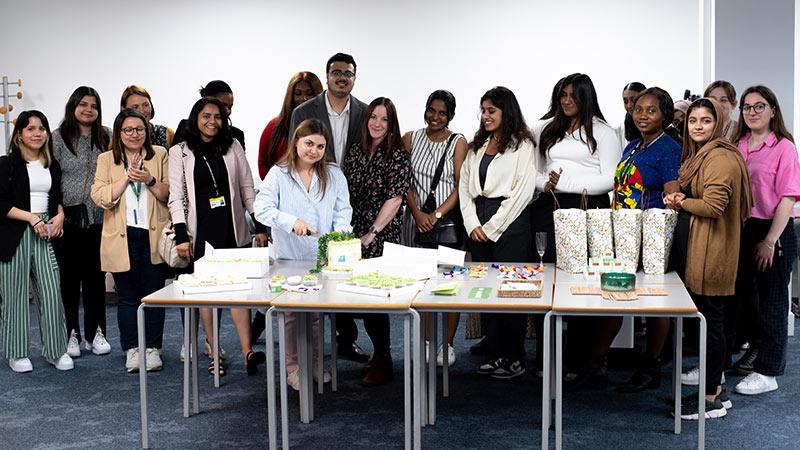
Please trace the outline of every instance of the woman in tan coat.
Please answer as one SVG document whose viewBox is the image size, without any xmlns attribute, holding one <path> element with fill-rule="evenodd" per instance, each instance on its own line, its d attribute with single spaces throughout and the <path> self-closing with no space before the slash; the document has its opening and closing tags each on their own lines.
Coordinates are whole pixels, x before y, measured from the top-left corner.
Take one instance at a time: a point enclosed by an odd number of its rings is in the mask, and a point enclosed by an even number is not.
<svg viewBox="0 0 800 450">
<path fill-rule="evenodd" d="M 104 215 L 100 253 L 102 270 L 113 273 L 119 301 L 118 313 L 121 347 L 126 353 L 126 367 L 129 373 L 137 371 L 139 366 L 137 323 L 137 309 L 143 297 L 163 287 L 167 272 L 166 265 L 157 252 L 158 237 L 170 217 L 166 204 L 169 195 L 168 176 L 168 160 L 166 148 L 151 145 L 151 130 L 145 117 L 134 109 L 124 109 L 116 118 L 113 129 L 112 150 L 98 156 L 96 174 L 90 197 L 104 210 Z M 159 371 L 163 365 L 158 351 L 163 345 L 164 309 L 148 309 L 145 314 L 146 352 L 146 371 Z"/>
<path fill-rule="evenodd" d="M 725 301 L 733 295 L 738 264 L 740 236 L 744 220 L 749 217 L 752 204 L 750 181 L 746 165 L 739 151 L 723 136 L 724 112 L 715 101 L 704 98 L 693 102 L 687 112 L 682 156 L 678 182 L 679 190 L 665 195 L 665 205 L 680 212 L 675 239 L 676 269 L 707 322 L 706 418 L 716 418 L 724 416 L 731 405 L 726 392 L 720 387 L 725 353 L 725 339 L 723 329 L 723 313 Z M 692 420 L 699 419 L 695 395 L 683 409 L 682 418 Z"/>
</svg>

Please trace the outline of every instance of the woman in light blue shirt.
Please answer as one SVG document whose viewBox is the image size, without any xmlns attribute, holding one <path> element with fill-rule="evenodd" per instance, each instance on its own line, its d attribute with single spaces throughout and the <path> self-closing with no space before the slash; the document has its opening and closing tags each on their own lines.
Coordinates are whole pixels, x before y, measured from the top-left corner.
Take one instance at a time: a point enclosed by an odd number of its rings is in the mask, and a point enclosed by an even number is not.
<svg viewBox="0 0 800 450">
<path fill-rule="evenodd" d="M 326 126 L 318 119 L 308 119 L 301 123 L 290 140 L 285 158 L 270 169 L 259 188 L 254 207 L 257 221 L 271 227 L 277 259 L 316 260 L 318 248 L 318 236 L 334 231 L 352 232 L 351 221 L 352 213 L 346 179 L 341 170 L 336 164 L 325 160 L 325 148 L 332 139 Z M 287 337 L 286 352 L 287 383 L 299 391 L 299 374 L 295 338 L 296 320 L 293 314 L 287 312 L 285 329 Z M 315 315 L 313 322 L 313 334 L 319 336 L 319 315 Z M 325 372 L 323 381 L 328 382 L 331 376 Z"/>
</svg>

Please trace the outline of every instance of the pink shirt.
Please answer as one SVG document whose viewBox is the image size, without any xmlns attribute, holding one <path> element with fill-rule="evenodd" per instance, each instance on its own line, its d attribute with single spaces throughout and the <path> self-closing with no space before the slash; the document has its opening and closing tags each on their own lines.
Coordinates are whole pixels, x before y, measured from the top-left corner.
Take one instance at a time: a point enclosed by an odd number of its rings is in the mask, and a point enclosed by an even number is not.
<svg viewBox="0 0 800 450">
<path fill-rule="evenodd" d="M 765 219 L 772 219 L 778 204 L 783 197 L 794 197 L 796 201 L 800 199 L 800 163 L 795 145 L 788 139 L 778 140 L 774 133 L 770 133 L 763 143 L 748 152 L 748 143 L 751 133 L 749 133 L 739 140 L 738 146 L 747 164 L 751 179 L 754 204 L 751 214 L 754 218 Z M 790 217 L 795 217 L 793 210 Z"/>
</svg>

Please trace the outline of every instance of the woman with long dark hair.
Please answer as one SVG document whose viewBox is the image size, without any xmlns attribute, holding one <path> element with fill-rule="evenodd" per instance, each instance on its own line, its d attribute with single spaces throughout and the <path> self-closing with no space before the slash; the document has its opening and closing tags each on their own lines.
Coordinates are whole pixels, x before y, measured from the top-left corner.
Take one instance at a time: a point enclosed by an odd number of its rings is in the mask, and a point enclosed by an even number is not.
<svg viewBox="0 0 800 450">
<path fill-rule="evenodd" d="M 96 163 L 99 155 L 109 149 L 110 130 L 102 126 L 102 112 L 100 96 L 94 88 L 80 85 L 71 95 L 66 104 L 64 116 L 59 128 L 53 132 L 53 148 L 54 156 L 61 166 L 63 201 L 65 212 L 64 237 L 55 243 L 61 269 L 61 289 L 67 322 L 68 352 L 71 357 L 79 357 L 81 353 L 80 342 L 84 340 L 84 349 L 98 355 L 110 354 L 111 347 L 106 339 L 105 276 L 100 263 L 100 247 L 103 212 L 91 199 L 91 187 L 95 177 Z M 79 308 L 82 300 L 84 310 L 84 327 L 82 336 L 79 321 Z"/>
<path fill-rule="evenodd" d="M 59 370 L 70 370 L 74 367 L 72 358 L 66 353 L 67 345 L 64 310 L 59 291 L 59 270 L 49 238 L 62 236 L 64 218 L 60 180 L 61 172 L 58 162 L 52 157 L 52 140 L 47 118 L 40 111 L 23 111 L 16 120 L 8 154 L 0 157 L 0 233 L 3 237 L 0 243 L 0 312 L 5 356 L 12 371 L 20 373 L 33 371 L 33 365 L 29 358 L 30 307 L 29 302 L 30 281 L 34 282 L 38 294 L 37 301 L 43 357 Z"/>
<path fill-rule="evenodd" d="M 176 234 L 177 251 L 182 258 L 195 261 L 204 255 L 206 241 L 215 248 L 231 248 L 251 246 L 251 234 L 244 213 L 254 214 L 253 202 L 255 197 L 253 178 L 242 147 L 237 139 L 232 138 L 226 107 L 218 98 L 204 97 L 195 103 L 189 116 L 185 140 L 169 150 L 169 175 L 170 184 L 169 207 Z M 232 308 L 231 313 L 241 346 L 243 358 L 248 374 L 256 374 L 258 365 L 265 362 L 265 353 L 252 351 L 250 332 L 250 312 L 246 309 Z M 210 308 L 200 308 L 200 314 L 209 343 L 213 341 L 212 312 Z M 256 222 L 256 239 L 259 245 L 265 245 L 267 240 L 266 229 Z M 221 363 L 219 368 L 214 367 L 214 358 L 212 354 L 209 374 L 218 369 L 221 376 L 225 373 Z M 184 201 L 188 213 L 184 212 Z"/>
<path fill-rule="evenodd" d="M 233 92 L 229 84 L 222 80 L 212 80 L 198 90 L 201 98 L 211 97 L 217 99 L 223 104 L 228 122 L 227 127 L 232 137 L 238 141 L 243 150 L 245 150 L 244 132 L 231 124 L 230 117 L 234 103 L 234 97 Z M 179 143 L 185 141 L 189 132 L 189 123 L 191 119 L 182 119 L 178 125 L 175 132 L 173 143 Z"/>
<path fill-rule="evenodd" d="M 633 114 L 634 102 L 639 93 L 646 89 L 645 85 L 639 82 L 633 82 L 626 84 L 622 91 L 622 99 L 626 112 L 624 120 L 617 129 L 618 134 L 623 147 L 627 145 L 631 141 L 640 137 L 640 133 L 634 122 L 632 114 Z"/>
<path fill-rule="evenodd" d="M 528 262 L 532 260 L 529 206 L 535 196 L 537 172 L 534 139 L 525 121 L 515 95 L 506 87 L 494 87 L 486 92 L 480 99 L 481 116 L 479 128 L 474 137 L 462 166 L 459 184 L 459 198 L 465 229 L 469 235 L 468 245 L 473 261 L 496 262 Z M 479 367 L 478 373 L 500 379 L 512 379 L 525 373 L 525 357 L 524 340 L 527 320 L 524 315 L 498 314 L 482 314 L 482 327 L 485 338 L 481 345 L 489 359 Z"/>
<path fill-rule="evenodd" d="M 342 168 L 347 179 L 353 211 L 352 225 L 354 234 L 360 238 L 362 245 L 362 257 L 367 258 L 382 256 L 384 242 L 401 243 L 402 209 L 411 182 L 411 170 L 409 156 L 403 147 L 395 106 L 389 98 L 378 97 L 369 104 L 365 120 L 362 125 L 361 141 L 353 145 L 345 157 Z M 394 378 L 390 350 L 390 330 L 388 314 L 369 314 L 364 316 L 364 325 L 373 344 L 374 352 L 372 358 L 366 365 L 362 384 L 369 386 L 384 384 Z"/>
<path fill-rule="evenodd" d="M 112 150 L 98 156 L 95 180 L 92 186 L 92 199 L 104 210 L 103 231 L 100 252 L 102 270 L 113 273 L 119 303 L 117 312 L 121 349 L 126 352 L 126 369 L 129 373 L 139 371 L 139 358 L 145 358 L 146 371 L 157 371 L 162 369 L 161 353 L 165 312 L 160 308 L 147 309 L 145 313 L 145 356 L 138 353 L 137 310 L 143 297 L 163 287 L 167 272 L 166 265 L 156 250 L 161 231 L 170 218 L 166 205 L 169 193 L 168 178 L 168 161 L 166 149 L 151 144 L 152 130 L 147 117 L 132 109 L 125 109 L 116 116 L 112 136 Z"/>
</svg>

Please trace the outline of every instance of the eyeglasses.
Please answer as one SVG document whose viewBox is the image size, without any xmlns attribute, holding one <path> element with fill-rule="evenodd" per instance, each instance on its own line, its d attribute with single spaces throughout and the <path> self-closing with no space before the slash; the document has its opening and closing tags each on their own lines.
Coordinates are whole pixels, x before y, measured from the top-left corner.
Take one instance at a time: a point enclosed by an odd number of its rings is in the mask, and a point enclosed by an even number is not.
<svg viewBox="0 0 800 450">
<path fill-rule="evenodd" d="M 140 135 L 144 134 L 145 130 L 145 128 L 141 127 L 129 127 L 121 129 L 122 133 L 126 135 L 127 136 L 132 136 L 135 134 Z"/>
<path fill-rule="evenodd" d="M 330 72 L 329 71 L 329 75 L 335 78 L 341 78 L 352 79 L 355 77 L 355 73 L 348 71 L 334 70 Z"/>
<path fill-rule="evenodd" d="M 741 108 L 743 113 L 749 113 L 752 111 L 758 114 L 762 113 L 766 108 L 768 105 L 762 102 L 760 102 L 753 105 L 745 104 Z"/>
</svg>

